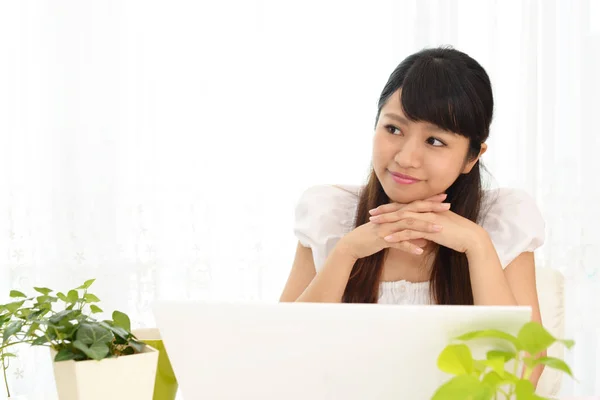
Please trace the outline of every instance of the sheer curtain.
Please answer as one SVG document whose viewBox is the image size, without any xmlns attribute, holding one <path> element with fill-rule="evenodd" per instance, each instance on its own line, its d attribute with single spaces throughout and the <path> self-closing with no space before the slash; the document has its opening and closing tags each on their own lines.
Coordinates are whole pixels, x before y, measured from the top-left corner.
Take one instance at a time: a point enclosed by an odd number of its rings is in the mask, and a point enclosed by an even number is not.
<svg viewBox="0 0 600 400">
<path fill-rule="evenodd" d="M 0 180 L 0 294 L 4 300 L 9 288 L 29 290 L 34 284 L 65 290 L 95 276 L 95 292 L 103 301 L 105 310 L 119 309 L 130 314 L 136 326 L 152 326 L 151 304 L 155 299 L 228 299 L 276 301 L 290 269 L 296 241 L 291 232 L 296 199 L 307 186 L 322 183 L 362 183 L 369 167 L 371 138 L 378 95 L 393 68 L 407 55 L 426 46 L 451 45 L 472 55 L 488 70 L 494 85 L 497 107 L 488 152 L 484 158 L 498 185 L 520 187 L 535 196 L 547 222 L 547 242 L 537 255 L 538 264 L 560 270 L 567 279 L 567 336 L 578 342 L 567 358 L 581 383 L 564 382 L 564 394 L 600 394 L 600 345 L 600 246 L 598 231 L 600 193 L 597 184 L 599 132 L 592 120 L 600 104 L 595 96 L 600 90 L 600 12 L 597 0 L 458 1 L 273 1 L 75 1 L 3 2 L 0 6 Z M 8 375 L 15 392 L 33 398 L 54 398 L 50 367 L 43 352 L 22 348 Z"/>
</svg>

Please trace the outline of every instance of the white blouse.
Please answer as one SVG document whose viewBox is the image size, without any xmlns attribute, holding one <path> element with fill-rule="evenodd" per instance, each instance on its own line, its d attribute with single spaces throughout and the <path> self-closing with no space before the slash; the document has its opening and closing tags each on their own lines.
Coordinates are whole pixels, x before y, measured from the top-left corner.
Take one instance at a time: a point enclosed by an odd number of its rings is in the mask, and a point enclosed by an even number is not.
<svg viewBox="0 0 600 400">
<path fill-rule="evenodd" d="M 362 186 L 340 185 L 318 185 L 309 188 L 301 196 L 296 206 L 294 232 L 301 244 L 312 249 L 313 258 L 317 272 L 322 268 L 329 254 L 341 237 L 353 230 L 354 219 Z M 545 223 L 533 199 L 525 191 L 504 188 L 485 191 L 482 208 L 483 219 L 479 223 L 488 232 L 498 254 L 503 268 L 507 267 L 521 252 L 532 252 L 543 244 L 545 236 Z M 391 282 L 381 282 L 379 292 L 379 303 L 390 304 L 430 304 L 429 282 L 410 282 L 402 280 Z"/>
</svg>

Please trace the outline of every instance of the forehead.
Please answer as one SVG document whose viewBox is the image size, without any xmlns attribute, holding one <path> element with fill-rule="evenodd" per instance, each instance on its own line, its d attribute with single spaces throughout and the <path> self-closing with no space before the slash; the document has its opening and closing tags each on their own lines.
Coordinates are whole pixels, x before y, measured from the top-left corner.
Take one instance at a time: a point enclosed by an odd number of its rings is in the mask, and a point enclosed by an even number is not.
<svg viewBox="0 0 600 400">
<path fill-rule="evenodd" d="M 387 100 L 382 109 L 384 109 L 390 111 L 394 111 L 400 113 L 404 115 L 402 107 L 401 100 L 402 89 L 399 89 L 391 95 Z"/>
</svg>

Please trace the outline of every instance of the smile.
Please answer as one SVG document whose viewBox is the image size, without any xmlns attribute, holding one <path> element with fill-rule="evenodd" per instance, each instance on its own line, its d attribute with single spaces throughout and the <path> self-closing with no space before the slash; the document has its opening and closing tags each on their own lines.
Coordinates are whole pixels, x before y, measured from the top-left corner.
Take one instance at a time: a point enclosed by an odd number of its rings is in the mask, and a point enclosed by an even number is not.
<svg viewBox="0 0 600 400">
<path fill-rule="evenodd" d="M 393 172 L 388 170 L 389 174 L 390 173 L 392 178 L 396 183 L 401 184 L 413 184 L 419 182 L 420 182 L 420 180 L 411 176 L 399 173 Z"/>
</svg>

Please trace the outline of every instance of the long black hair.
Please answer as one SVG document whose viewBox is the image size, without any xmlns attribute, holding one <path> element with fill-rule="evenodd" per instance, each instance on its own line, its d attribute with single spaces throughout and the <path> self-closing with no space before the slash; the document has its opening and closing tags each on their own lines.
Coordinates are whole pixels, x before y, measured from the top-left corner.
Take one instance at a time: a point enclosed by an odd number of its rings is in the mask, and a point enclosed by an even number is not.
<svg viewBox="0 0 600 400">
<path fill-rule="evenodd" d="M 379 98 L 376 125 L 382 109 L 392 95 L 402 88 L 400 99 L 404 114 L 412 121 L 422 121 L 434 124 L 445 130 L 459 134 L 469 139 L 469 146 L 466 161 L 474 160 L 479 154 L 482 144 L 488 137 L 493 114 L 493 98 L 490 80 L 486 72 L 479 63 L 463 52 L 450 48 L 435 48 L 423 50 L 408 57 L 399 64 L 390 76 Z M 430 278 L 430 291 L 433 303 L 473 305 L 473 297 L 466 255 L 439 245 L 435 253 Z M 343 302 L 377 303 L 383 263 L 388 250 L 384 250 L 356 261 L 343 296 Z M 447 190 L 447 202 L 451 203 L 454 212 L 474 222 L 479 218 L 483 196 L 480 161 L 467 174 L 461 174 Z M 355 218 L 355 228 L 369 221 L 369 210 L 390 201 L 373 170 L 371 170 L 367 184 L 361 193 Z"/>
</svg>

